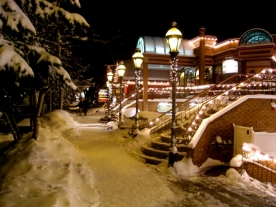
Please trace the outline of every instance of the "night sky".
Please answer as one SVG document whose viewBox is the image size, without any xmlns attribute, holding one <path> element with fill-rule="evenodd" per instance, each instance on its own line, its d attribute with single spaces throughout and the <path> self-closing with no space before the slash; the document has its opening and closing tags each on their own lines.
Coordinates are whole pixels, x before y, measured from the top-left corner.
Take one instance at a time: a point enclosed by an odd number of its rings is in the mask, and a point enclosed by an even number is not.
<svg viewBox="0 0 276 207">
<path fill-rule="evenodd" d="M 268 4 L 261 4 L 260 0 L 256 5 L 253 1 L 237 1 L 237 3 L 230 1 L 217 1 L 220 3 L 211 3 L 212 1 L 202 3 L 201 1 L 193 1 L 193 3 L 185 1 L 167 1 L 163 2 L 159 1 L 153 4 L 152 1 L 132 1 L 121 3 L 113 1 L 113 2 L 102 1 L 96 2 L 88 0 L 79 0 L 82 6 L 81 13 L 89 23 L 91 27 L 90 35 L 94 38 L 98 38 L 104 40 L 109 40 L 116 36 L 115 41 L 117 44 L 110 45 L 114 48 L 115 53 L 122 57 L 130 57 L 135 49 L 138 38 L 141 35 L 157 36 L 164 37 L 172 22 L 177 22 L 178 27 L 183 34 L 183 38 L 190 39 L 198 35 L 200 26 L 206 27 L 206 35 L 212 35 L 217 36 L 219 42 L 229 38 L 238 38 L 249 29 L 256 28 L 261 28 L 266 30 L 271 34 L 276 34 L 276 23 L 275 7 L 272 3 Z"/>
</svg>

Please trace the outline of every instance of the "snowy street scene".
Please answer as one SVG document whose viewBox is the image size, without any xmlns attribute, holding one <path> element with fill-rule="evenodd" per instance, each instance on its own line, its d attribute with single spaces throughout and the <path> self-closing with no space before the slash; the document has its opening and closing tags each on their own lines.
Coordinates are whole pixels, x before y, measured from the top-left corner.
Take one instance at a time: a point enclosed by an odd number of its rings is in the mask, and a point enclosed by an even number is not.
<svg viewBox="0 0 276 207">
<path fill-rule="evenodd" d="M 230 11 L 223 3 L 215 6 L 209 2 L 177 1 L 163 3 L 157 2 L 134 2 L 130 4 L 114 1 L 56 0 L 0 0 L 0 207 L 276 207 L 276 29 L 271 20 L 275 18 L 274 6 L 269 6 L 261 9 L 254 4 L 233 4 Z"/>
<path fill-rule="evenodd" d="M 126 131 L 118 129 L 109 131 L 102 126 L 93 126 L 87 127 L 84 122 L 103 114 L 100 110 L 96 114 L 85 117 L 76 116 L 63 111 L 55 111 L 41 118 L 41 132 L 37 142 L 27 135 L 11 149 L 2 154 L 1 167 L 1 190 L 0 203 L 2 207 L 17 206 L 91 206 L 121 206 L 125 207 L 146 206 L 236 206 L 244 207 L 249 206 L 275 206 L 276 192 L 272 186 L 266 186 L 256 180 L 251 180 L 245 172 L 242 176 L 225 164 L 214 160 L 207 160 L 202 169 L 193 165 L 189 159 L 184 159 L 175 164 L 175 168 L 167 166 L 167 161 L 156 166 L 144 164 L 141 158 L 137 157 L 135 152 L 141 143 L 145 142 L 149 138 L 147 130 L 140 132 L 136 139 L 126 138 Z M 11 137 L 1 136 L 1 146 L 11 142 Z M 209 171 L 209 167 L 216 167 Z"/>
</svg>

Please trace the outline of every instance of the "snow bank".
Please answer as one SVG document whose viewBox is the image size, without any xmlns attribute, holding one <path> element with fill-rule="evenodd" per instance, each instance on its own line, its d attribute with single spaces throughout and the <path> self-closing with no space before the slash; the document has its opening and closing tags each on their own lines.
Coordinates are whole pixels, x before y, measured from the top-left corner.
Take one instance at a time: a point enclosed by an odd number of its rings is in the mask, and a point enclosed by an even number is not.
<svg viewBox="0 0 276 207">
<path fill-rule="evenodd" d="M 94 175 L 91 169 L 86 166 L 86 160 L 76 148 L 63 137 L 63 134 L 69 134 L 75 131 L 75 124 L 72 122 L 68 113 L 64 111 L 53 111 L 50 116 L 46 115 L 41 120 L 41 126 L 37 142 L 31 138 L 31 133 L 24 136 L 6 155 L 3 162 L 0 166 L 1 169 L 0 174 L 1 189 L 0 206 L 3 207 L 17 206 L 19 201 L 21 207 L 32 207 L 43 206 L 48 207 L 67 206 L 71 207 L 80 206 L 85 207 L 98 206 L 99 201 L 99 197 L 94 187 Z"/>
</svg>

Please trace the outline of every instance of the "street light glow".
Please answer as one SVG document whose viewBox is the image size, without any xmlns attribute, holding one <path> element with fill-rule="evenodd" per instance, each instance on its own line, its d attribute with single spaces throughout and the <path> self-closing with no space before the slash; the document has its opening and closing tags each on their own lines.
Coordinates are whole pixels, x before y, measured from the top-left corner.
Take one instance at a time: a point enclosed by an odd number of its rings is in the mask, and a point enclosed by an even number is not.
<svg viewBox="0 0 276 207">
<path fill-rule="evenodd" d="M 172 27 L 166 34 L 166 36 L 167 42 L 170 48 L 170 53 L 174 53 L 177 52 L 178 54 L 178 50 L 181 42 L 182 37 L 182 33 L 176 28 L 177 24 L 174 22 L 172 23 Z"/>
<path fill-rule="evenodd" d="M 125 65 L 124 67 L 124 63 L 125 62 L 121 61 L 118 66 L 117 69 L 119 77 L 123 78 L 122 77 L 124 76 L 126 69 Z"/>
</svg>

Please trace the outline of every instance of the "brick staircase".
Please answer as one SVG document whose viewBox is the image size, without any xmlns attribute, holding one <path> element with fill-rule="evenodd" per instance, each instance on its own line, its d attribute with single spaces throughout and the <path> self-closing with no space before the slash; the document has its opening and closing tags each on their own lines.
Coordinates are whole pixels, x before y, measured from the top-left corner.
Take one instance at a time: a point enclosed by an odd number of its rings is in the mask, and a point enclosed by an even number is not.
<svg viewBox="0 0 276 207">
<path fill-rule="evenodd" d="M 168 160 L 171 142 L 171 136 L 170 132 L 164 132 L 153 138 L 150 143 L 146 144 L 142 146 L 139 152 L 137 152 L 138 156 L 139 156 L 144 159 L 146 163 L 151 164 L 157 165 L 164 161 Z M 186 156 L 188 148 L 183 144 L 177 144 L 178 155 L 178 159 L 180 160 Z M 180 132 L 176 134 L 176 138 L 179 143 L 183 138 L 180 136 L 181 134 Z"/>
<path fill-rule="evenodd" d="M 275 85 L 271 83 L 271 80 L 275 81 L 274 77 L 276 72 L 275 70 L 267 71 L 269 70 L 265 70 L 255 76 L 250 77 L 239 75 L 233 76 L 219 84 L 213 86 L 192 98 L 187 100 L 179 106 L 179 112 L 176 113 L 176 119 L 178 127 L 176 137 L 176 144 L 179 154 L 179 159 L 183 158 L 191 149 L 187 146 L 192 139 L 203 120 L 215 114 L 232 103 L 236 101 L 242 96 L 256 94 L 275 94 Z M 171 141 L 170 134 L 171 118 L 164 117 L 167 115 L 161 115 L 152 127 L 151 134 L 157 134 L 157 138 L 152 139 L 149 144 L 141 147 L 141 152 L 139 156 L 145 159 L 146 163 L 154 164 L 158 164 L 167 159 L 168 159 L 170 143 Z M 190 104 L 192 101 L 198 103 L 191 108 Z M 151 128 L 150 123 L 144 125 L 144 127 Z M 150 122 L 154 124 L 154 120 Z M 211 145 L 211 142 L 206 145 Z"/>
</svg>

